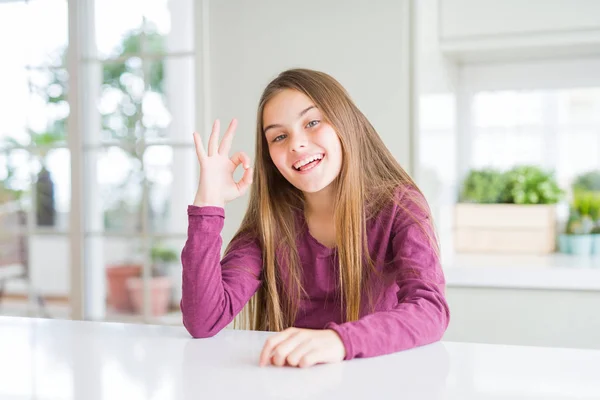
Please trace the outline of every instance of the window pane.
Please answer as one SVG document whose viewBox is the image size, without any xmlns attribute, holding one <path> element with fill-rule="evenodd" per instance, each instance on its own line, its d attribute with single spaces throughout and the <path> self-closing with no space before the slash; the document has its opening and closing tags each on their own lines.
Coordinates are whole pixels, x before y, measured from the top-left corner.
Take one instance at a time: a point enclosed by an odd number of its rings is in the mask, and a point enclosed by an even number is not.
<svg viewBox="0 0 600 400">
<path fill-rule="evenodd" d="M 4 110 L 0 119 L 0 148 L 12 147 L 15 141 L 19 143 L 28 141 L 27 126 L 28 114 L 29 92 L 26 72 L 15 65 L 11 65 L 11 61 L 7 59 L 7 64 L 0 63 L 0 84 L 3 94 L 0 98 L 0 109 Z"/>
<path fill-rule="evenodd" d="M 543 92 L 496 91 L 498 92 L 482 92 L 478 93 L 473 96 L 473 122 L 476 127 L 489 127 L 514 126 L 532 124 L 541 124 L 543 119 L 542 114 L 543 105 L 542 102 L 543 96 Z"/>
<path fill-rule="evenodd" d="M 583 125 L 590 124 L 600 126 L 600 88 L 584 88 L 582 89 L 575 89 L 558 91 L 559 105 L 559 123 L 564 124 Z"/>
<path fill-rule="evenodd" d="M 157 143 L 167 140 L 179 143 L 189 144 L 191 134 L 195 128 L 195 84 L 194 61 L 192 57 L 184 58 L 168 58 L 164 60 L 151 62 L 146 70 L 149 71 L 148 90 L 145 96 L 143 106 L 144 118 L 143 122 L 146 140 L 151 143 Z"/>
<path fill-rule="evenodd" d="M 12 2 L 10 3 L 0 3 L 0 37 L 4 39 L 0 41 L 0 52 L 3 56 L 3 61 L 0 65 L 1 76 L 5 75 L 6 68 L 5 61 L 19 69 L 24 68 L 27 64 L 27 59 L 29 36 L 29 29 L 30 27 L 28 15 L 28 5 L 24 2 Z M 16 37 L 24 39 L 22 40 L 4 40 L 11 37 Z M 5 56 L 10 55 L 10 57 Z"/>
<path fill-rule="evenodd" d="M 67 232 L 69 224 L 70 198 L 71 193 L 70 176 L 70 154 L 68 149 L 54 149 L 56 150 L 44 151 L 33 156 L 32 165 L 35 181 L 35 214 L 38 227 L 48 228 Z"/>
<path fill-rule="evenodd" d="M 172 116 L 167 107 L 168 107 L 165 91 L 167 82 L 165 79 L 165 72 L 171 72 L 165 70 L 165 66 L 169 64 L 163 59 L 155 61 L 148 61 L 144 68 L 147 75 L 146 90 L 143 100 L 143 118 L 142 123 L 144 130 L 146 139 L 154 139 L 166 136 L 167 129 L 172 120 Z M 186 88 L 178 87 L 177 91 L 185 94 Z"/>
<path fill-rule="evenodd" d="M 4 288 L 8 298 L 3 298 L 0 310 L 0 315 L 23 316 L 39 316 L 62 319 L 70 318 L 69 304 L 68 300 L 69 292 L 69 276 L 70 266 L 68 237 L 61 235 L 35 235 L 23 236 L 19 238 L 19 251 L 23 250 L 23 257 L 10 265 L 0 265 L 0 270 L 7 279 Z M 55 299 L 50 303 L 44 300 L 44 296 L 51 296 Z M 25 273 L 25 278 L 17 274 L 17 272 Z M 3 220 L 8 216 L 4 213 Z M 27 298 L 31 293 L 31 300 Z"/>
<path fill-rule="evenodd" d="M 49 295 L 54 297 L 58 297 L 57 301 L 46 305 L 47 312 L 50 317 L 57 318 L 70 318 L 68 297 L 70 293 L 70 245 L 68 236 L 57 234 L 41 234 L 30 236 L 30 257 L 31 277 L 34 291 L 42 295 Z"/>
<path fill-rule="evenodd" d="M 28 44 L 29 50 L 26 61 L 28 65 L 35 66 L 52 66 L 57 67 L 66 65 L 66 50 L 68 42 L 68 4 L 67 0 L 36 0 L 27 2 L 27 9 L 28 27 L 27 34 L 23 37 L 28 39 Z M 14 31 L 12 35 L 14 38 Z"/>
<path fill-rule="evenodd" d="M 99 95 L 98 110 L 100 114 L 101 132 L 101 139 L 105 142 L 118 141 L 128 145 L 133 145 L 141 138 L 142 132 L 141 120 L 142 116 L 142 104 L 145 93 L 145 87 L 142 63 L 141 58 L 133 57 L 122 63 L 108 63 L 102 66 L 102 83 Z M 88 137 L 87 141 L 94 141 Z"/>
<path fill-rule="evenodd" d="M 554 170 L 561 186 L 567 190 L 577 175 L 596 169 L 600 169 L 600 88 L 591 87 L 557 90 L 480 92 L 473 96 L 473 114 L 472 119 L 473 141 L 471 157 L 471 165 L 475 168 L 492 167 L 507 169 L 519 164 L 535 164 L 550 170 Z"/>
<path fill-rule="evenodd" d="M 565 186 L 569 185 L 574 177 L 585 172 L 595 169 L 600 169 L 600 123 L 595 129 L 575 128 L 562 130 L 560 136 L 560 154 L 558 168 L 558 177 Z"/>
<path fill-rule="evenodd" d="M 174 149 L 168 146 L 150 146 L 144 154 L 144 168 L 149 187 L 149 203 L 150 209 L 148 226 L 153 232 L 161 234 L 167 233 L 185 235 L 187 231 L 187 219 L 186 215 L 187 206 L 193 203 L 198 184 L 198 160 L 193 148 L 182 149 L 178 148 Z"/>
<path fill-rule="evenodd" d="M 518 164 L 542 164 L 544 160 L 543 149 L 543 132 L 531 128 L 529 129 L 479 129 L 474 137 L 474 141 L 472 147 L 472 163 L 474 168 L 492 167 L 502 169 L 508 169 Z"/>
<path fill-rule="evenodd" d="M 100 244 L 102 248 L 102 256 L 105 265 L 106 279 L 106 297 L 107 301 L 106 320 L 122 320 L 124 316 L 142 315 L 141 305 L 139 302 L 139 293 L 138 288 L 143 266 L 143 258 L 144 260 L 142 241 L 136 238 L 129 239 L 110 237 L 101 239 Z"/>
<path fill-rule="evenodd" d="M 124 2 L 120 0 L 103 0 L 99 1 L 95 1 L 95 10 L 96 42 L 99 58 L 105 58 L 118 57 L 125 54 L 139 54 L 139 40 L 141 29 L 143 25 L 142 10 L 145 2 L 142 0 L 129 0 Z"/>
<path fill-rule="evenodd" d="M 103 83 L 98 95 L 99 99 L 98 106 L 101 128 L 101 141 L 107 143 L 119 142 L 124 145 L 134 146 L 144 134 L 149 143 L 158 143 L 168 140 L 180 143 L 190 143 L 190 135 L 194 128 L 195 101 L 194 84 L 194 63 L 191 57 L 149 61 L 144 61 L 134 56 L 123 63 L 107 63 L 102 67 Z M 97 143 L 91 134 L 87 134 L 86 143 Z"/>
<path fill-rule="evenodd" d="M 24 150 L 13 150 L 0 155 L 0 181 L 2 181 L 2 203 L 18 201 L 23 209 L 32 211 L 35 217 L 34 227 L 59 231 L 66 231 L 68 227 L 68 222 L 70 206 L 70 155 L 68 149 L 54 149 L 31 154 Z"/>
<path fill-rule="evenodd" d="M 0 37 L 4 39 L 0 43 L 0 52 L 3 56 L 3 64 L 5 55 L 10 55 L 11 62 L 23 68 L 27 66 L 56 66 L 63 65 L 62 55 L 67 46 L 68 40 L 68 13 L 66 0 L 32 0 L 34 1 L 0 3 Z M 6 40 L 6 38 L 16 38 L 19 40 Z"/>
<path fill-rule="evenodd" d="M 2 204 L 14 201 L 22 201 L 24 206 L 28 206 L 31 192 L 30 190 L 32 179 L 30 158 L 30 154 L 24 150 L 17 149 L 0 153 L 0 180 L 2 184 L 1 188 L 2 192 L 1 199 Z"/>
<path fill-rule="evenodd" d="M 0 67 L 0 84 L 3 94 L 0 99 L 0 109 L 10 111 L 3 113 L 0 122 L 0 147 L 10 147 L 16 145 L 29 145 L 31 142 L 30 133 L 51 133 L 64 135 L 65 129 L 64 124 L 70 110 L 66 101 L 67 77 L 64 62 L 67 46 L 67 2 L 63 0 L 38 0 L 24 3 L 0 3 L 0 37 L 6 38 L 0 42 L 0 51 L 3 57 Z M 5 40 L 16 36 L 23 40 Z"/>
<path fill-rule="evenodd" d="M 189 52 L 193 50 L 194 42 L 193 18 L 194 18 L 194 0 L 148 0 L 144 2 L 145 30 L 149 36 L 157 34 L 163 39 L 160 47 L 156 46 L 156 42 L 151 43 L 146 47 L 149 52 L 165 52 L 169 53 L 176 52 Z"/>
<path fill-rule="evenodd" d="M 89 157 L 94 173 L 95 182 L 89 184 L 86 196 L 91 205 L 91 214 L 87 221 L 87 231 L 96 232 L 105 231 L 119 233 L 139 233 L 142 226 L 142 179 L 141 162 L 134 153 L 126 151 L 118 147 L 112 146 L 105 149 L 87 152 L 85 157 Z"/>
<path fill-rule="evenodd" d="M 68 76 L 65 68 L 36 68 L 28 71 L 30 95 L 28 105 L 28 124 L 27 129 L 30 136 L 23 141 L 24 145 L 51 147 L 58 146 L 66 146 L 66 138 L 67 134 L 66 123 L 70 110 L 66 97 L 68 89 L 67 81 Z"/>
<path fill-rule="evenodd" d="M 157 54 L 188 52 L 193 51 L 194 39 L 193 19 L 194 15 L 194 0 L 130 0 L 126 2 L 115 0 L 95 1 L 96 39 L 98 51 L 98 57 L 102 59 L 119 57 L 124 55 Z"/>
<path fill-rule="evenodd" d="M 143 265 L 145 258 L 149 263 L 150 278 L 147 282 L 150 296 L 150 318 L 156 318 L 155 322 L 181 324 L 181 315 L 179 309 L 179 302 L 181 298 L 181 278 L 180 255 L 185 238 L 177 239 L 154 240 L 144 247 L 142 239 L 137 238 L 125 239 L 124 238 L 102 238 L 103 258 L 105 265 L 107 284 L 107 312 L 106 316 L 108 320 L 120 320 L 143 315 Z"/>
<path fill-rule="evenodd" d="M 185 238 L 178 239 L 156 240 L 152 243 L 151 250 L 151 256 L 153 276 L 151 286 L 152 319 L 154 323 L 164 324 L 181 325 L 181 312 L 179 308 L 182 294 L 182 270 L 180 256 L 183 247 L 185 243 Z"/>
</svg>

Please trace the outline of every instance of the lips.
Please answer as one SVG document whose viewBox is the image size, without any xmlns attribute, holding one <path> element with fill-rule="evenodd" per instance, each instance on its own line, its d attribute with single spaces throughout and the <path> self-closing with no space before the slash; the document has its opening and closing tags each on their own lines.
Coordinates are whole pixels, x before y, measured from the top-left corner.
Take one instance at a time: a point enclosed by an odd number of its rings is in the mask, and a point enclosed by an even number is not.
<svg viewBox="0 0 600 400">
<path fill-rule="evenodd" d="M 324 158 L 324 154 L 320 153 L 318 153 L 303 158 L 295 162 L 292 166 L 296 171 L 302 171 L 303 167 L 310 166 L 312 162 L 313 165 L 314 163 L 313 167 L 319 164 L 322 159 Z"/>
</svg>

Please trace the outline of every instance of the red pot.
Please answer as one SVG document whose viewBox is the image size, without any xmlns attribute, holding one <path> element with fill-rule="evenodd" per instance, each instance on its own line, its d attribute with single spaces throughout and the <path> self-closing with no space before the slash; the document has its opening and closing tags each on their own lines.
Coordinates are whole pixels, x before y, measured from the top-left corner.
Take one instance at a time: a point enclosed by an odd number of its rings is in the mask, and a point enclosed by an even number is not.
<svg viewBox="0 0 600 400">
<path fill-rule="evenodd" d="M 126 282 L 129 279 L 140 276 L 142 271 L 142 266 L 137 264 L 124 264 L 122 265 L 111 265 L 106 268 L 106 272 L 108 285 L 108 302 L 111 307 L 118 311 L 131 313 L 133 310 L 132 304 L 130 300 Z"/>
<path fill-rule="evenodd" d="M 149 280 L 150 297 L 151 305 L 151 316 L 160 316 L 166 314 L 169 308 L 171 294 L 172 282 L 170 278 L 166 276 L 161 277 L 154 277 Z M 142 278 L 130 278 L 127 282 L 128 291 L 134 309 L 136 313 L 143 313 L 143 293 Z"/>
</svg>

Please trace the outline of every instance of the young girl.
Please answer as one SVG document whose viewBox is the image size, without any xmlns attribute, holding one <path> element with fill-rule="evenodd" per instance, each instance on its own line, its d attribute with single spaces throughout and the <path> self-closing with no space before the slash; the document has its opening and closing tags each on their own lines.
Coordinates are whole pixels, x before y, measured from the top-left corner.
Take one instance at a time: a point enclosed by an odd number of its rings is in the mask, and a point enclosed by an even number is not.
<svg viewBox="0 0 600 400">
<path fill-rule="evenodd" d="M 240 152 L 228 157 L 237 121 L 232 121 L 219 146 L 219 121 L 215 121 L 206 150 L 196 133 L 194 139 L 200 166 L 200 182 L 194 204 L 188 207 L 189 224 L 187 241 L 182 251 L 183 289 L 181 304 L 184 326 L 194 338 L 212 337 L 229 324 L 248 303 L 244 320 L 247 328 L 280 332 L 267 339 L 258 364 L 286 365 L 303 367 L 361 357 L 377 356 L 439 341 L 449 323 L 449 310 L 444 296 L 445 280 L 440 266 L 437 242 L 427 203 L 416 185 L 389 152 L 373 127 L 338 82 L 325 73 L 303 69 L 284 71 L 267 86 L 260 100 L 257 117 L 255 170 L 247 154 Z M 248 209 L 240 228 L 220 259 L 225 204 L 245 193 L 250 188 Z M 234 181 L 233 172 L 241 163 L 245 171 L 239 183 Z"/>
</svg>

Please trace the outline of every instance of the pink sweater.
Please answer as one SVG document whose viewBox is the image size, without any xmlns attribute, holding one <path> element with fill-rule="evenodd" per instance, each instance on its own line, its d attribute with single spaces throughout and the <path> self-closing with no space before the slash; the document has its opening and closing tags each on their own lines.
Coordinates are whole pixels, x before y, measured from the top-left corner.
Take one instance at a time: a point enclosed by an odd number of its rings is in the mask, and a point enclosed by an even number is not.
<svg viewBox="0 0 600 400">
<path fill-rule="evenodd" d="M 346 359 L 377 356 L 428 344 L 440 340 L 449 324 L 449 308 L 444 297 L 445 281 L 438 257 L 418 223 L 409 217 L 402 208 L 395 205 L 367 223 L 367 230 L 370 253 L 380 275 L 370 283 L 371 293 L 375 294 L 372 309 L 365 294 L 361 319 L 353 322 L 343 322 L 339 300 L 337 251 L 326 247 L 311 236 L 305 224 L 297 241 L 299 254 L 303 269 L 303 285 L 310 298 L 301 301 L 294 327 L 335 330 L 341 338 L 346 350 Z M 258 243 L 237 242 L 230 253 L 221 260 L 220 254 L 222 245 L 221 233 L 224 223 L 224 209 L 219 207 L 204 207 L 188 206 L 189 225 L 187 241 L 182 252 L 183 282 L 181 306 L 184 326 L 194 338 L 212 337 L 229 324 L 258 289 L 261 283 L 262 257 Z M 403 202 L 422 219 L 427 217 L 408 201 Z M 222 266 L 232 266 L 244 268 L 222 268 Z"/>
</svg>

